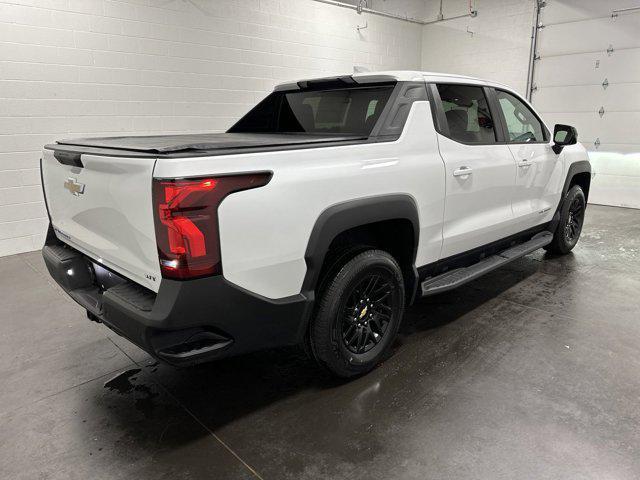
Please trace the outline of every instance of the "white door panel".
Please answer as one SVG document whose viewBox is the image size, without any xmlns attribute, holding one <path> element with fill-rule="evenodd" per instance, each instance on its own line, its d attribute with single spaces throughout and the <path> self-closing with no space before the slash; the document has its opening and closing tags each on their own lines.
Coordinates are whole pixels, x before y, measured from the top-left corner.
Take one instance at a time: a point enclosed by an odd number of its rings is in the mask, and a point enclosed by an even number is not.
<svg viewBox="0 0 640 480">
<path fill-rule="evenodd" d="M 442 135 L 438 135 L 439 148 L 445 163 L 446 192 L 445 211 L 443 230 L 443 247 L 441 257 L 445 258 L 493 242 L 516 232 L 511 205 L 511 199 L 514 193 L 515 163 L 507 145 L 466 145 L 452 140 Z M 464 175 L 463 167 L 470 169 L 470 174 Z"/>
<path fill-rule="evenodd" d="M 519 226 L 519 230 L 523 230 L 537 226 L 551 219 L 559 202 L 564 180 L 562 160 L 552 150 L 550 144 L 534 143 L 536 144 L 520 144 L 508 145 L 517 164 L 516 179 L 516 185 L 512 205 L 514 217 Z"/>
<path fill-rule="evenodd" d="M 563 163 L 552 149 L 550 139 L 538 117 L 524 100 L 506 91 L 495 89 L 495 96 L 505 127 L 507 138 L 509 142 L 508 147 L 515 161 L 516 167 L 515 189 L 512 199 L 512 208 L 517 231 L 523 231 L 540 225 L 551 219 L 557 207 L 562 188 L 563 178 Z"/>
</svg>

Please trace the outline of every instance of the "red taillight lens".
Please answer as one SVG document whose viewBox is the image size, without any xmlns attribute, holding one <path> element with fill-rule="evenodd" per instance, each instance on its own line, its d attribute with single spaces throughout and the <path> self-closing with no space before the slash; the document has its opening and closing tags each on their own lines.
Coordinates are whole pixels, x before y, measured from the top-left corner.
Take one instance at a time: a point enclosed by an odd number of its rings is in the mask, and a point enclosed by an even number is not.
<svg viewBox="0 0 640 480">
<path fill-rule="evenodd" d="M 181 179 L 156 179 L 153 183 L 154 215 L 156 235 L 160 264 L 163 277 L 177 279 L 187 279 L 218 274 L 222 272 L 217 211 L 220 204 L 227 195 L 234 192 L 259 187 L 267 184 L 272 176 L 269 172 L 243 175 L 233 175 L 216 177 Z"/>
</svg>

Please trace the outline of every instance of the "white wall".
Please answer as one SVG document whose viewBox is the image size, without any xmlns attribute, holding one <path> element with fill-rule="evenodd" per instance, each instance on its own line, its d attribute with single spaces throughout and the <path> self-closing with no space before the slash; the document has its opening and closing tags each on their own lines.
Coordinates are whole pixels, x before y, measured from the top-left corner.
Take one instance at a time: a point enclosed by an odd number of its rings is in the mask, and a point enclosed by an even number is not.
<svg viewBox="0 0 640 480">
<path fill-rule="evenodd" d="M 424 26 L 422 46 L 422 69 L 429 71 L 453 73 L 480 77 L 502 82 L 514 88 L 522 94 L 525 94 L 534 8 L 534 0 L 474 0 L 473 2 L 478 13 L 477 17 L 457 19 Z M 469 8 L 469 0 L 444 0 L 443 14 L 445 18 L 467 13 Z M 436 19 L 440 2 L 433 1 L 427 3 L 426 19 Z"/>
<path fill-rule="evenodd" d="M 38 162 L 42 145 L 66 136 L 222 131 L 270 90 L 275 83 L 298 78 L 351 72 L 355 65 L 371 69 L 418 69 L 458 73 L 493 79 L 510 85 L 525 94 L 534 0 L 472 0 L 479 16 L 424 26 L 372 15 L 357 15 L 354 11 L 307 0 L 0 0 L 0 256 L 41 248 L 46 220 L 39 181 Z M 618 193 L 640 199 L 636 141 L 631 147 L 605 145 L 606 136 L 595 130 L 603 144 L 591 157 L 602 173 L 600 180 L 611 180 L 607 190 L 593 190 L 593 198 L 605 204 Z M 633 6 L 636 0 L 618 0 L 601 3 L 597 0 L 555 0 L 549 3 L 541 19 L 551 25 L 541 31 L 541 52 L 552 36 L 554 11 L 579 17 L 581 22 L 600 15 L 591 6 L 600 8 L 604 20 L 612 5 Z M 634 78 L 609 75 L 610 88 L 599 91 L 600 78 L 579 88 L 596 89 L 608 112 L 604 122 L 637 102 L 637 69 L 622 69 Z M 368 0 L 371 8 L 428 20 L 438 17 L 439 0 Z M 533 100 L 552 121 L 563 116 L 562 110 L 546 108 L 544 70 L 554 61 L 560 64 L 548 71 L 554 79 L 566 61 L 563 53 L 538 62 L 536 79 L 540 87 Z M 638 49 L 625 48 L 608 57 L 603 51 L 585 54 L 601 58 L 603 67 L 629 57 L 627 65 L 635 66 Z M 444 17 L 467 13 L 469 0 L 444 0 Z M 610 95 L 623 88 L 632 89 L 634 101 L 615 107 Z M 618 18 L 609 29 L 593 28 L 588 35 L 591 46 L 598 35 L 631 21 L 634 17 Z M 578 124 L 584 141 L 593 142 L 588 128 Z M 578 104 L 566 107 L 566 113 L 583 112 Z M 369 28 L 359 32 L 354 28 L 366 20 Z M 615 32 L 633 32 L 634 23 Z M 602 45 L 615 35 L 604 35 Z"/>
<path fill-rule="evenodd" d="M 38 162 L 42 145 L 62 137 L 173 132 L 222 131 L 269 91 L 277 81 L 352 72 L 354 65 L 377 69 L 419 69 L 421 26 L 375 16 L 367 16 L 369 28 L 358 33 L 354 27 L 364 19 L 353 11 L 307 0 L 9 0 L 0 2 L 0 256 L 41 248 L 47 221 L 39 184 Z"/>
</svg>

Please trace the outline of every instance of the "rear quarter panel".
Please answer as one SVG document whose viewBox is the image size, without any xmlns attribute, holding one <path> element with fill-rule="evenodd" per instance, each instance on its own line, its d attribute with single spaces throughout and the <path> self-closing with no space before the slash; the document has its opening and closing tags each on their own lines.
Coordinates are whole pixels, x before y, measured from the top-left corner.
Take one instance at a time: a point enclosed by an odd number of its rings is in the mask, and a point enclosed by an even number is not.
<svg viewBox="0 0 640 480">
<path fill-rule="evenodd" d="M 397 141 L 323 148 L 186 159 L 159 159 L 154 173 L 154 177 L 183 177 L 261 171 L 273 171 L 273 179 L 264 187 L 232 194 L 221 203 L 219 210 L 220 233 L 223 274 L 227 280 L 252 292 L 271 299 L 279 299 L 300 293 L 306 271 L 305 252 L 314 224 L 323 211 L 333 205 L 353 199 L 390 194 L 410 194 L 419 208 L 420 232 L 416 262 L 418 266 L 438 259 L 442 242 L 441 226 L 444 203 L 444 167 L 437 149 L 437 141 L 428 102 L 420 101 L 413 104 L 402 134 Z"/>
</svg>

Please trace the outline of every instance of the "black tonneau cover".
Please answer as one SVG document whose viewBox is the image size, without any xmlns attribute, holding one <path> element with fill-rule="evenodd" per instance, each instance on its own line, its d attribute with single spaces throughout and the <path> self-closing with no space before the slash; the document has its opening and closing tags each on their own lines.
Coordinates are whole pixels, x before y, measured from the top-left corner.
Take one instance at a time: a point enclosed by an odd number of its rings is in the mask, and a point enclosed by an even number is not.
<svg viewBox="0 0 640 480">
<path fill-rule="evenodd" d="M 296 133 L 288 134 L 238 133 L 205 133 L 198 134 L 106 137 L 69 139 L 57 141 L 57 145 L 68 146 L 123 150 L 131 152 L 140 152 L 156 154 L 169 154 L 178 152 L 201 151 L 213 152 L 224 150 L 283 147 L 290 146 L 331 143 L 364 140 L 368 137 L 349 135 L 325 135 Z"/>
</svg>

